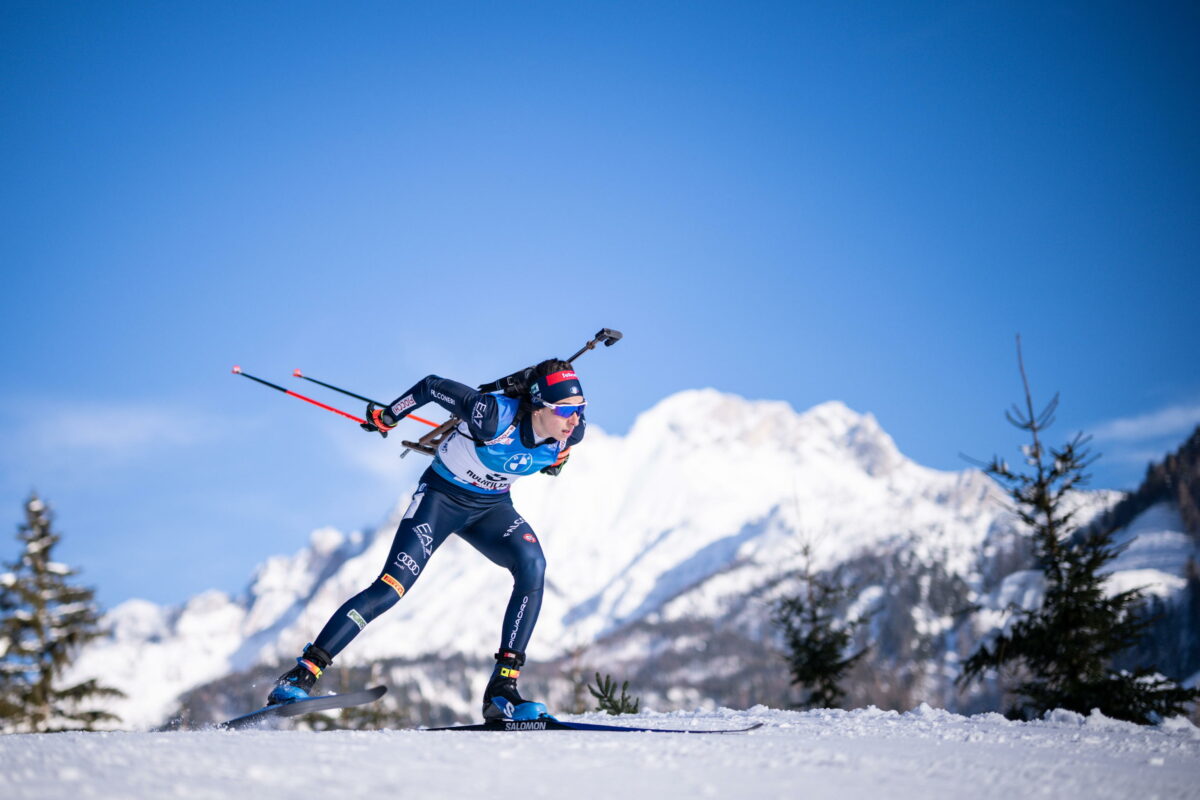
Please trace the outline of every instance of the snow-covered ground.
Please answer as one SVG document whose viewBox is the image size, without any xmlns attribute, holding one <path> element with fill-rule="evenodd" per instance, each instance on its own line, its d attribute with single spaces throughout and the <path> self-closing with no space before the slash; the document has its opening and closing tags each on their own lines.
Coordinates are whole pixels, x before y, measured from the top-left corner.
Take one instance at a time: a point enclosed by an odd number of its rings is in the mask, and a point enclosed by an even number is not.
<svg viewBox="0 0 1200 800">
<path fill-rule="evenodd" d="M 995 714 L 967 718 L 924 707 L 905 714 L 875 710 L 794 712 L 757 707 L 744 711 L 650 713 L 616 719 L 594 714 L 563 718 L 702 729 L 763 722 L 765 726 L 750 733 L 716 736 L 550 732 L 512 733 L 438 733 L 418 731 L 326 732 L 275 731 L 24 735 L 0 736 L 0 797 L 15 798 L 227 798 L 368 797 L 474 798 L 498 795 L 555 800 L 718 797 L 925 800 L 932 798 L 1136 798 L 1142 800 L 1200 797 L 1200 730 L 1180 718 L 1152 728 L 1060 711 L 1035 723 L 1012 723 Z"/>
</svg>

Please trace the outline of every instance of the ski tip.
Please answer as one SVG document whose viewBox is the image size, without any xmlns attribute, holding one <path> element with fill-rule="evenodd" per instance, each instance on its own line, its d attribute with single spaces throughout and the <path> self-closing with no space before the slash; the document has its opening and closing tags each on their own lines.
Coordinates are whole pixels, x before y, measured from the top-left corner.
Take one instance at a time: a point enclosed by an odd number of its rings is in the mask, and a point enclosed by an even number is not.
<svg viewBox="0 0 1200 800">
<path fill-rule="evenodd" d="M 293 377 L 302 378 L 304 377 L 301 371 L 298 367 L 293 370 Z"/>
<path fill-rule="evenodd" d="M 240 366 L 236 365 L 232 367 L 232 373 L 235 374 L 241 374 L 242 371 Z"/>
</svg>

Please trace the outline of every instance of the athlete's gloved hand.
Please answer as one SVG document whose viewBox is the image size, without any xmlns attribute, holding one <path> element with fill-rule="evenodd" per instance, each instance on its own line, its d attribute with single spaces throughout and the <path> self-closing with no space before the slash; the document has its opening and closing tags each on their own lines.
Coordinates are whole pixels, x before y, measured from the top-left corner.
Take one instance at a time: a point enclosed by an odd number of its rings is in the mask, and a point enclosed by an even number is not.
<svg viewBox="0 0 1200 800">
<path fill-rule="evenodd" d="M 551 465 L 544 468 L 539 471 L 545 474 L 553 476 L 557 476 L 568 459 L 570 448 L 568 448 L 561 453 L 556 461 Z"/>
<path fill-rule="evenodd" d="M 386 438 L 390 430 L 394 429 L 396 425 L 387 423 L 382 416 L 385 409 L 378 408 L 374 404 L 369 402 L 366 411 L 366 421 L 359 426 L 369 432 L 378 432 L 382 437 Z"/>
</svg>

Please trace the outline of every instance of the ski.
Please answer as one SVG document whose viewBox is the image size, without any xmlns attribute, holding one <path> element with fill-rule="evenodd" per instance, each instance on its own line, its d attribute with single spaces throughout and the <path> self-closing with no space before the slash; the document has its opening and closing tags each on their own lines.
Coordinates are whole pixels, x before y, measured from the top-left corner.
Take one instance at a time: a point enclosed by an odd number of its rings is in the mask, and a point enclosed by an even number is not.
<svg viewBox="0 0 1200 800">
<path fill-rule="evenodd" d="M 374 702 L 384 695 L 387 690 L 383 685 L 366 689 L 342 694 L 321 696 L 288 703 L 268 706 L 216 725 L 218 729 L 235 730 L 254 726 L 268 719 L 289 717 L 322 711 L 338 709 Z"/>
<path fill-rule="evenodd" d="M 742 733 L 762 727 L 763 723 L 756 723 L 747 727 L 707 730 L 668 729 L 647 727 L 604 725 L 561 721 L 549 715 L 535 720 L 520 721 L 512 720 L 495 720 L 475 725 L 464 725 L 422 729 L 431 732 L 448 731 L 518 732 L 551 730 L 568 731 L 658 733 L 712 734 Z"/>
</svg>

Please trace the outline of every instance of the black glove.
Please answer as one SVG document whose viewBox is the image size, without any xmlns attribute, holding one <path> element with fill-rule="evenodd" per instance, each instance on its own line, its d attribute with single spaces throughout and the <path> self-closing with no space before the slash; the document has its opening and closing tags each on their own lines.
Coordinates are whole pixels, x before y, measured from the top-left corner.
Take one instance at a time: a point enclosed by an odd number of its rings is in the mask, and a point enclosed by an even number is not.
<svg viewBox="0 0 1200 800">
<path fill-rule="evenodd" d="M 386 438 L 389 431 L 395 428 L 395 425 L 389 425 L 382 417 L 383 409 L 377 407 L 372 403 L 368 402 L 366 412 L 366 421 L 359 426 L 369 432 L 378 432 L 382 437 Z"/>
</svg>

